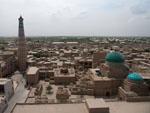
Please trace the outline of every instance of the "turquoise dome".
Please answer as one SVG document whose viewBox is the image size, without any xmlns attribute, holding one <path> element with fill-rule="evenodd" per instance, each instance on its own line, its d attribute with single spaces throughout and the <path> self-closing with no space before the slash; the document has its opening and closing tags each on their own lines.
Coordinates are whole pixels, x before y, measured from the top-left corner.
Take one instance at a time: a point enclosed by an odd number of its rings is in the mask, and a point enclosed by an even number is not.
<svg viewBox="0 0 150 113">
<path fill-rule="evenodd" d="M 105 59 L 106 59 L 107 62 L 118 63 L 123 63 L 124 61 L 124 57 L 121 53 L 117 52 L 111 52 L 107 54 Z"/>
<path fill-rule="evenodd" d="M 127 78 L 130 80 L 137 81 L 142 81 L 143 79 L 139 73 L 130 73 Z"/>
</svg>

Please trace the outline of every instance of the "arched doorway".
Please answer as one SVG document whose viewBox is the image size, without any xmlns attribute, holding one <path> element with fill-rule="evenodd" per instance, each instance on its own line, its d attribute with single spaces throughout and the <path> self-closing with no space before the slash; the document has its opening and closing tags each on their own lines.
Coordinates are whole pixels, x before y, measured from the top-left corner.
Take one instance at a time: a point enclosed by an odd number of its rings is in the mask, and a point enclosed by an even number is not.
<svg viewBox="0 0 150 113">
<path fill-rule="evenodd" d="M 110 92 L 108 91 L 106 91 L 106 97 L 110 97 Z"/>
</svg>

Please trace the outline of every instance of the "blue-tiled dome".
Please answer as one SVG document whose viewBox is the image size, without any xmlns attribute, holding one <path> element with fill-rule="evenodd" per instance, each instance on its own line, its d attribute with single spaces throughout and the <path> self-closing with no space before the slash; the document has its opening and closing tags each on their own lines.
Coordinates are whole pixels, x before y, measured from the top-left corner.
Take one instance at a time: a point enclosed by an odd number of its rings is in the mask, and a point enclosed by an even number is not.
<svg viewBox="0 0 150 113">
<path fill-rule="evenodd" d="M 139 73 L 130 73 L 127 78 L 130 80 L 136 81 L 140 81 L 143 80 L 143 79 Z"/>
<path fill-rule="evenodd" d="M 106 58 L 105 58 L 107 62 L 119 63 L 123 63 L 124 61 L 124 57 L 121 53 L 117 52 L 111 52 L 107 54 Z"/>
</svg>

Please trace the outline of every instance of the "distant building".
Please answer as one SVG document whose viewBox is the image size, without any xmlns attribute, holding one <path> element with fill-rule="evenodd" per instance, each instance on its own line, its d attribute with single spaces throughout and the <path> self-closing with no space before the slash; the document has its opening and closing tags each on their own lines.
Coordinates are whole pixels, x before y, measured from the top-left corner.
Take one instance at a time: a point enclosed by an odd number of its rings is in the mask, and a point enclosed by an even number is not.
<svg viewBox="0 0 150 113">
<path fill-rule="evenodd" d="M 4 111 L 7 107 L 8 106 L 5 96 L 0 96 L 0 113 L 3 113 Z"/>
<path fill-rule="evenodd" d="M 129 72 L 129 71 L 125 64 L 124 65 L 124 60 L 125 60 L 121 53 L 117 52 L 111 52 L 107 54 L 105 58 L 106 62 L 103 68 L 107 67 L 107 69 L 108 69 L 106 73 L 102 72 L 101 69 L 89 69 L 88 74 L 91 80 L 92 82 L 93 80 L 94 86 L 94 95 L 97 96 L 105 96 L 109 97 L 110 96 L 117 95 L 118 93 L 118 87 L 121 86 L 121 85 L 123 81 L 127 76 Z"/>
<path fill-rule="evenodd" d="M 27 50 L 25 37 L 24 30 L 23 19 L 20 15 L 19 22 L 19 32 L 18 36 L 19 34 L 18 45 L 18 65 L 19 69 L 21 72 L 25 72 L 26 68 L 26 64 L 27 54 Z"/>
<path fill-rule="evenodd" d="M 76 67 L 83 70 L 86 69 L 92 68 L 92 59 L 91 58 L 87 58 L 77 57 L 75 59 Z"/>
<path fill-rule="evenodd" d="M 94 88 L 94 96 L 104 96 L 109 97 L 117 94 L 118 92 L 118 87 L 121 85 L 122 81 L 122 80 L 117 79 L 113 78 L 105 77 L 102 75 L 100 70 L 98 69 L 90 69 L 88 72 L 89 78 L 90 76 L 91 81 L 93 81 L 94 85 L 93 90 Z"/>
<path fill-rule="evenodd" d="M 70 95 L 68 90 L 62 87 L 59 87 L 56 93 L 56 97 L 58 100 L 63 102 L 68 100 Z"/>
<path fill-rule="evenodd" d="M 119 87 L 119 95 L 120 99 L 128 101 L 150 101 L 150 92 L 148 87 L 148 83 L 147 85 L 146 83 L 143 79 L 141 75 L 138 73 L 130 73 L 124 81 L 123 86 L 124 87 Z"/>
<path fill-rule="evenodd" d="M 0 81 L 0 95 L 1 95 L 5 96 L 7 101 L 13 96 L 14 92 L 13 81 L 10 79 L 1 78 Z"/>
<path fill-rule="evenodd" d="M 39 79 L 43 79 L 41 80 L 47 79 L 54 78 L 54 73 L 53 69 L 49 69 L 48 67 L 42 66 L 44 67 L 39 67 Z"/>
<path fill-rule="evenodd" d="M 55 84 L 60 84 L 64 85 L 72 83 L 75 83 L 76 79 L 75 75 L 75 71 L 74 68 L 68 68 L 70 69 L 62 68 L 58 68 L 54 70 L 54 78 Z"/>
<path fill-rule="evenodd" d="M 15 52 L 5 51 L 3 52 L 1 52 L 0 55 L 0 78 L 5 77 L 10 74 L 16 70 L 16 59 L 14 53 Z"/>
<path fill-rule="evenodd" d="M 39 68 L 35 67 L 29 67 L 27 70 L 26 74 L 27 80 L 27 84 L 29 85 L 33 85 L 38 83 L 39 79 Z"/>
<path fill-rule="evenodd" d="M 56 48 L 63 48 L 65 45 L 65 43 L 63 42 L 52 42 L 51 47 Z"/>
<path fill-rule="evenodd" d="M 100 63 L 104 63 L 105 62 L 105 58 L 107 53 L 106 51 L 101 51 L 99 52 L 100 51 L 93 53 L 93 57 L 92 60 L 93 60 L 92 64 L 92 68 L 96 68 L 101 65 L 100 64 Z"/>
</svg>

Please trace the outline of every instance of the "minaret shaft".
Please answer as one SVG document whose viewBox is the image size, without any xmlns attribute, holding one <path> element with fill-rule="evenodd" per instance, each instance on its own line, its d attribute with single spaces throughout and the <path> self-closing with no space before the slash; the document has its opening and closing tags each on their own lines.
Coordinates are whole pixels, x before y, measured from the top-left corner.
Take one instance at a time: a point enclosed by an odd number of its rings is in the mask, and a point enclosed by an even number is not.
<svg viewBox="0 0 150 113">
<path fill-rule="evenodd" d="M 23 18 L 21 17 L 18 19 L 19 21 L 18 38 L 19 38 L 18 41 L 18 66 L 20 71 L 23 72 L 26 70 L 26 66 L 27 52 L 26 43 L 24 31 Z"/>
</svg>

